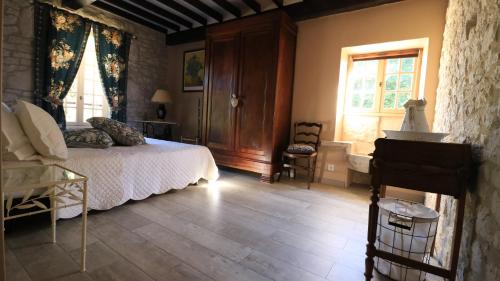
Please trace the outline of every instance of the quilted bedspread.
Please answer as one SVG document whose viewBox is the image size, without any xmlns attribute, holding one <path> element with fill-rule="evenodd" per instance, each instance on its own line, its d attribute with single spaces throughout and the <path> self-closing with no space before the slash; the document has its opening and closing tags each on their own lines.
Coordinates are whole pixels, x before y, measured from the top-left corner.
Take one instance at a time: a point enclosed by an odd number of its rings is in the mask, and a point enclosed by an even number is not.
<svg viewBox="0 0 500 281">
<path fill-rule="evenodd" d="M 105 149 L 69 148 L 69 158 L 63 161 L 50 159 L 43 159 L 44 164 L 56 163 L 82 174 L 88 177 L 88 209 L 105 210 L 122 204 L 131 199 L 136 200 L 141 200 L 153 194 L 161 194 L 173 189 L 181 189 L 201 179 L 214 180 L 218 179 L 218 170 L 211 153 L 206 147 L 202 146 L 179 143 L 146 138 L 147 144 L 135 146 L 115 146 Z M 80 206 L 76 206 L 58 210 L 58 218 L 71 218 L 79 215 L 82 211 Z"/>
</svg>

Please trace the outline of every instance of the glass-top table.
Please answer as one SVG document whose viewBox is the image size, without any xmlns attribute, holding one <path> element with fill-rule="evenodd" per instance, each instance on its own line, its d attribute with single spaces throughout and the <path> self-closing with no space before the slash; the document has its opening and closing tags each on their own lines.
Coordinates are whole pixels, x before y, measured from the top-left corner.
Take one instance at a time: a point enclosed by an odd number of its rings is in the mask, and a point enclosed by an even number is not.
<svg viewBox="0 0 500 281">
<path fill-rule="evenodd" d="M 0 198 L 4 203 L 4 209 L 1 213 L 2 222 L 14 219 L 46 212 L 51 212 L 52 228 L 52 241 L 56 244 L 56 231 L 57 209 L 72 207 L 82 205 L 82 218 L 81 267 L 81 271 L 85 271 L 87 212 L 87 177 L 74 171 L 55 164 L 50 165 L 41 165 L 22 167 L 2 168 L 2 176 Z"/>
<path fill-rule="evenodd" d="M 21 167 L 9 168 L 3 169 L 2 178 L 2 189 L 4 193 L 10 192 L 23 191 L 21 190 L 44 187 L 72 182 L 82 181 L 87 179 L 85 176 L 57 165 L 38 165 L 40 166 Z"/>
</svg>

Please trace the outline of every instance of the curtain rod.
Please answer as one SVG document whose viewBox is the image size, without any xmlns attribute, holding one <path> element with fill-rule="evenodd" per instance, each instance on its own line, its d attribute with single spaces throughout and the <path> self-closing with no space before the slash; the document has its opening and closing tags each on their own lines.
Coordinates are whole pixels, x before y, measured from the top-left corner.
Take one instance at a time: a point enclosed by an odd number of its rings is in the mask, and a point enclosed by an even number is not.
<svg viewBox="0 0 500 281">
<path fill-rule="evenodd" d="M 36 3 L 44 4 L 49 5 L 55 8 L 63 10 L 69 13 L 77 15 L 89 21 L 101 24 L 117 29 L 122 30 L 121 28 L 110 25 L 109 24 L 94 20 L 94 19 L 80 15 L 81 14 L 76 13 L 73 11 L 63 7 L 60 7 L 56 5 L 54 5 L 54 3 L 50 1 L 40 0 L 30 0 L 30 4 L 34 5 Z M 128 33 L 131 35 L 132 39 L 138 39 L 138 37 L 136 35 L 124 30 L 123 31 Z"/>
</svg>

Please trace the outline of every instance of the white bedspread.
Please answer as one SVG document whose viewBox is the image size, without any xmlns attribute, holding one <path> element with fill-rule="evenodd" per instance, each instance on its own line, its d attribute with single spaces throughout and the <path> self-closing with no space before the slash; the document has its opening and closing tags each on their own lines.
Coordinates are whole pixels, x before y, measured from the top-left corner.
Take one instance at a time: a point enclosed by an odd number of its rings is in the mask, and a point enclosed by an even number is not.
<svg viewBox="0 0 500 281">
<path fill-rule="evenodd" d="M 44 164 L 55 163 L 76 171 L 88 177 L 88 209 L 105 210 L 120 205 L 131 199 L 136 200 L 141 200 L 153 194 L 160 194 L 172 189 L 181 189 L 201 179 L 214 180 L 218 179 L 218 170 L 210 151 L 204 146 L 193 145 L 146 138 L 147 144 L 129 147 L 125 146 L 115 146 L 105 149 L 69 148 L 69 159 L 62 161 L 47 159 L 43 159 Z M 58 210 L 58 218 L 70 218 L 81 214 L 81 207 L 77 206 Z"/>
</svg>

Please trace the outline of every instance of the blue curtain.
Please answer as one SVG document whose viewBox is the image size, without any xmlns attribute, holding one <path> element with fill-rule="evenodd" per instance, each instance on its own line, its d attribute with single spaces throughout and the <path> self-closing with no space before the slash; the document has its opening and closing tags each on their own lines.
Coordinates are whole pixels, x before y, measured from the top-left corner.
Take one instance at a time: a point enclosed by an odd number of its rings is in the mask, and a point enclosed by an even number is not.
<svg viewBox="0 0 500 281">
<path fill-rule="evenodd" d="M 127 118 L 126 114 L 127 100 L 126 94 L 127 90 L 128 60 L 131 38 L 130 34 L 99 23 L 93 23 L 93 27 L 95 40 L 95 45 L 99 70 L 101 79 L 111 110 L 111 118 L 122 122 L 126 122 Z"/>
<path fill-rule="evenodd" d="M 63 100 L 67 94 L 74 80 L 81 62 L 91 26 L 90 22 L 79 16 L 53 7 L 48 5 L 36 2 L 35 7 L 35 50 L 36 54 L 35 67 L 35 103 L 51 114 L 62 129 L 66 127 L 65 116 L 63 106 Z"/>
</svg>

